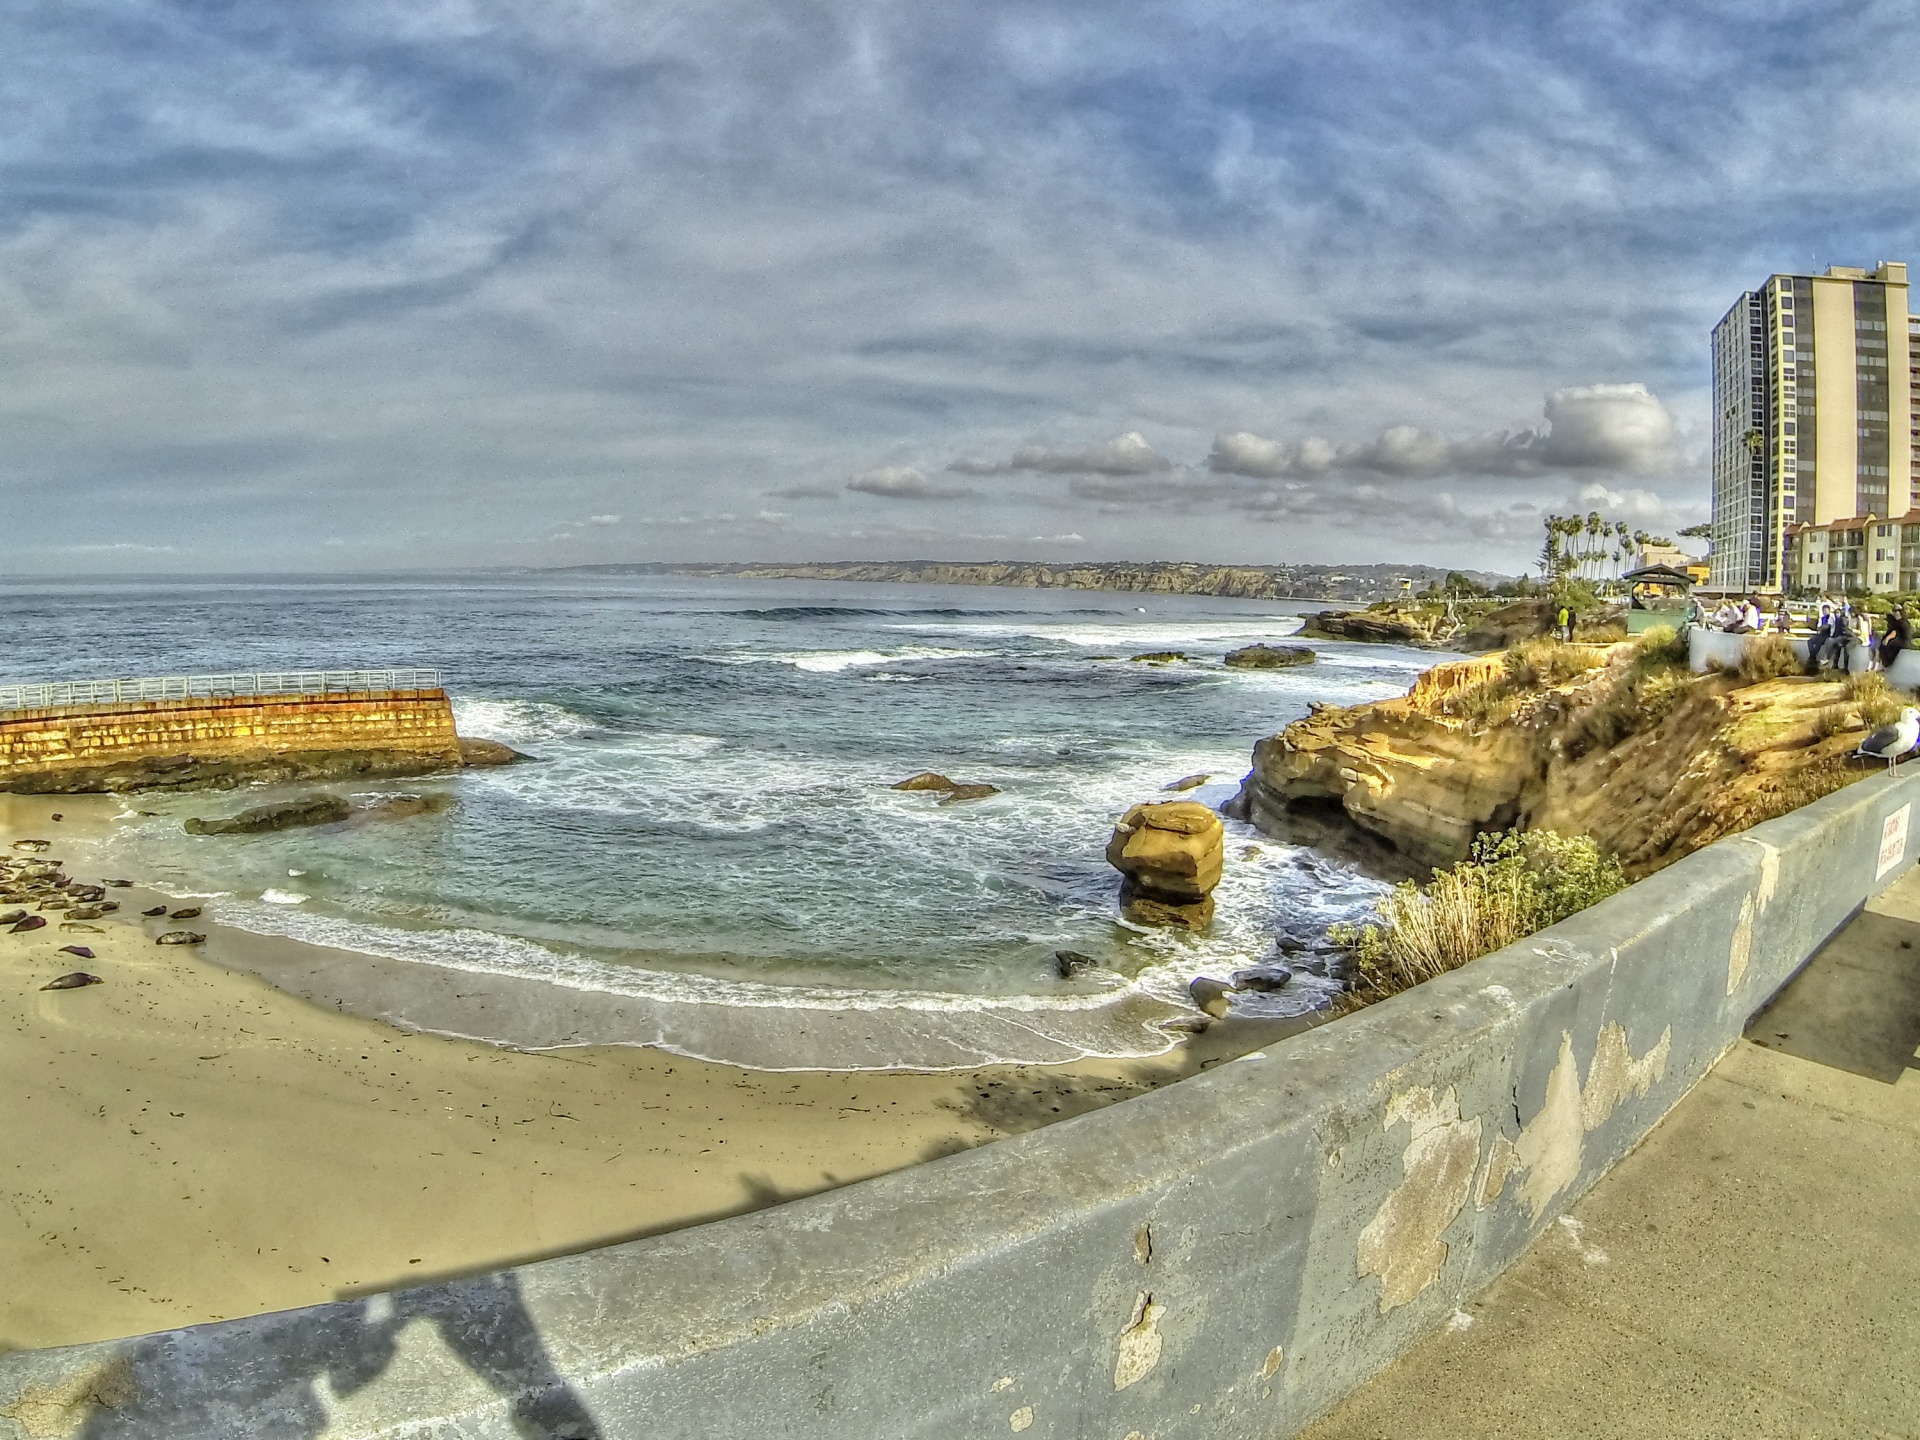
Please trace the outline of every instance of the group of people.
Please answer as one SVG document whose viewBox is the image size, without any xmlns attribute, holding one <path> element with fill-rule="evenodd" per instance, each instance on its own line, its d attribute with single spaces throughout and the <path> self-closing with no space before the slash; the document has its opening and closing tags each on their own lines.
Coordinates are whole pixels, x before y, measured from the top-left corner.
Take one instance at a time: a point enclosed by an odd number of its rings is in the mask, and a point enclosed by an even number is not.
<svg viewBox="0 0 1920 1440">
<path fill-rule="evenodd" d="M 1867 647 L 1870 667 L 1889 668 L 1901 651 L 1914 646 L 1912 623 L 1903 605 L 1894 606 L 1880 625 L 1875 615 L 1846 600 L 1820 600 L 1808 647 L 1809 669 L 1834 668 L 1849 671 L 1854 647 L 1863 644 Z M 1750 596 L 1743 600 L 1732 600 L 1709 615 L 1695 601 L 1693 623 L 1712 626 L 1728 633 L 1790 633 L 1797 623 L 1783 597 L 1771 615 L 1764 613 L 1757 597 Z"/>
</svg>

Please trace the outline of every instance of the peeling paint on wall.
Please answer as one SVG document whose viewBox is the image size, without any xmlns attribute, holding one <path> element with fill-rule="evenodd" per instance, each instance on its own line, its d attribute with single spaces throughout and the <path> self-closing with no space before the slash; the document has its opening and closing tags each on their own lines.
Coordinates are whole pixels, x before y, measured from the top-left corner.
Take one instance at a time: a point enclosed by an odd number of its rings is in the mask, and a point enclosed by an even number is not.
<svg viewBox="0 0 1920 1440">
<path fill-rule="evenodd" d="M 1755 907 L 1753 894 L 1743 899 L 1730 944 L 1726 992 L 1730 997 L 1735 992 L 1748 970 L 1751 954 L 1753 924 Z"/>
<path fill-rule="evenodd" d="M 1033 1424 L 1035 1416 L 1033 1407 L 1025 1406 L 1013 1412 L 1009 1418 L 1009 1426 L 1011 1431 L 1017 1433 L 1025 1431 Z"/>
<path fill-rule="evenodd" d="M 1158 1320 L 1165 1312 L 1165 1306 L 1153 1303 L 1150 1293 L 1140 1292 L 1126 1327 L 1121 1331 L 1113 1380 L 1115 1391 L 1124 1390 L 1144 1377 L 1158 1364 L 1162 1354 L 1163 1340 L 1157 1329 Z"/>
<path fill-rule="evenodd" d="M 1451 1086 L 1438 1099 L 1430 1087 L 1394 1095 L 1386 1109 L 1385 1129 L 1405 1120 L 1413 1131 L 1402 1155 L 1404 1177 L 1358 1237 L 1357 1261 L 1360 1276 L 1379 1275 L 1383 1281 L 1379 1305 L 1381 1314 L 1412 1300 L 1437 1278 L 1450 1250 L 1441 1237 L 1466 1206 L 1480 1158 L 1481 1118 L 1462 1119 L 1456 1093 Z"/>
<path fill-rule="evenodd" d="M 1664 1030 L 1660 1039 L 1639 1061 L 1632 1058 L 1625 1030 L 1618 1022 L 1608 1022 L 1600 1031 L 1586 1086 L 1582 1087 L 1569 1031 L 1563 1033 L 1558 1061 L 1549 1078 L 1543 1107 L 1522 1129 L 1514 1148 L 1518 1166 L 1527 1172 L 1519 1193 L 1537 1222 L 1553 1200 L 1577 1178 L 1584 1162 L 1584 1137 L 1607 1120 L 1629 1094 L 1644 1097 L 1655 1082 L 1663 1078 L 1673 1042 L 1671 1025 Z"/>
<path fill-rule="evenodd" d="M 1136 1262 L 1143 1266 L 1149 1265 L 1152 1255 L 1152 1238 L 1150 1225 L 1143 1223 L 1135 1233 L 1133 1243 Z"/>
<path fill-rule="evenodd" d="M 1282 1346 L 1275 1346 L 1269 1352 L 1257 1374 L 1260 1379 L 1270 1379 L 1281 1367 L 1284 1362 L 1284 1354 Z"/>
<path fill-rule="evenodd" d="M 1478 1192 L 1475 1197 L 1476 1211 L 1483 1211 L 1493 1205 L 1499 1198 L 1511 1173 L 1520 1168 L 1514 1145 L 1504 1132 L 1496 1130 Z"/>
</svg>

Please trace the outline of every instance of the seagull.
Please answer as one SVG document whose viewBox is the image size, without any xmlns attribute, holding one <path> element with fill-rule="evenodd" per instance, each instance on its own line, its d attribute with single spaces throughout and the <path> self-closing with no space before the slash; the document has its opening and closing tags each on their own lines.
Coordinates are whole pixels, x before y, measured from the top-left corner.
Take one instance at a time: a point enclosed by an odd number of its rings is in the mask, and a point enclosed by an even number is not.
<svg viewBox="0 0 1920 1440">
<path fill-rule="evenodd" d="M 1920 709 L 1910 708 L 1903 709 L 1897 723 L 1879 728 L 1862 742 L 1855 753 L 1860 756 L 1887 760 L 1890 774 L 1896 774 L 1899 759 L 1920 744 Z"/>
</svg>

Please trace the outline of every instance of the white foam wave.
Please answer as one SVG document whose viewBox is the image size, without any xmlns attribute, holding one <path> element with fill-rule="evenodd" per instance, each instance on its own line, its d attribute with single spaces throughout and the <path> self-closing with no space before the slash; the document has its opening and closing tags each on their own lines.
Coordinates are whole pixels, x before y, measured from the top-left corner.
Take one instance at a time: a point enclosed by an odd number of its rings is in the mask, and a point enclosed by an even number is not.
<svg viewBox="0 0 1920 1440">
<path fill-rule="evenodd" d="M 303 893 L 272 888 L 263 890 L 260 901 L 271 904 L 290 906 L 305 903 L 310 897 Z"/>
<path fill-rule="evenodd" d="M 463 735 L 497 740 L 509 744 L 550 742 L 575 737 L 593 729 L 591 722 L 557 704 L 533 700 L 454 697 L 452 703 L 457 731 Z"/>
<path fill-rule="evenodd" d="M 1257 620 L 1102 622 L 970 622 L 902 624 L 887 627 L 918 632 L 1041 639 L 1072 645 L 1084 649 L 1136 653 L 1141 650 L 1243 644 L 1257 639 L 1289 636 L 1301 630 L 1304 620 L 1298 615 L 1279 615 Z"/>
<path fill-rule="evenodd" d="M 765 663 L 787 664 L 805 672 L 831 674 L 915 660 L 986 658 L 996 653 L 988 650 L 921 646 L 903 646 L 885 652 L 867 649 L 764 652 L 742 651 L 709 657 L 718 663 L 741 665 Z"/>
</svg>

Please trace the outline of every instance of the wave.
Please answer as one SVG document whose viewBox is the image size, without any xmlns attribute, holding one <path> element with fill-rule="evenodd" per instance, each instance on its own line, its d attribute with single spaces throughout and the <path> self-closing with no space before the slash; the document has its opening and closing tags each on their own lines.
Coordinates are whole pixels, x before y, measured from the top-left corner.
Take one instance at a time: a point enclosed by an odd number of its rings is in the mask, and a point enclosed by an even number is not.
<svg viewBox="0 0 1920 1440">
<path fill-rule="evenodd" d="M 997 652 L 947 647 L 904 646 L 885 652 L 867 649 L 770 652 L 739 651 L 707 657 L 715 663 L 734 665 L 765 664 L 785 664 L 810 673 L 836 673 L 911 661 L 980 658 L 993 658 Z"/>
</svg>

